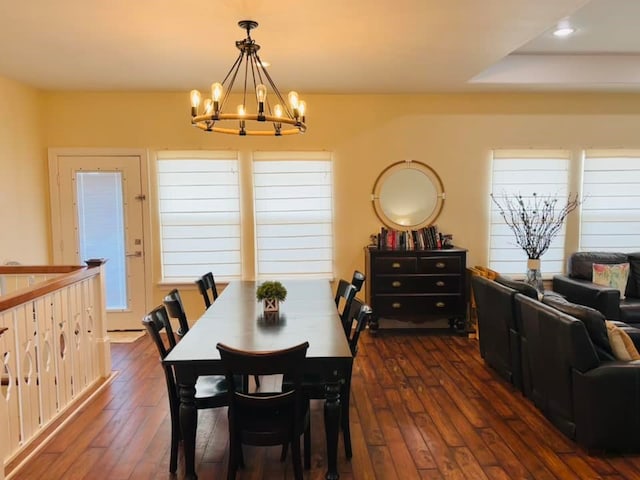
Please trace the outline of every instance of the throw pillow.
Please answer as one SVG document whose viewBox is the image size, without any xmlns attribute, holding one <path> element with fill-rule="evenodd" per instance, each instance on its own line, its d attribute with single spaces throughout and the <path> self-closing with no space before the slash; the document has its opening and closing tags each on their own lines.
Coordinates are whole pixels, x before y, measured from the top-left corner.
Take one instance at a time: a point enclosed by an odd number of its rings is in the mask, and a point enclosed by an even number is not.
<svg viewBox="0 0 640 480">
<path fill-rule="evenodd" d="M 593 273 L 592 271 L 593 283 L 604 286 L 608 286 L 619 290 L 620 294 L 620 299 L 624 299 L 629 273 L 629 263 L 613 264 L 599 264 L 595 263 L 592 265 Z"/>
<path fill-rule="evenodd" d="M 607 332 L 612 350 L 614 355 L 617 360 L 625 361 L 640 360 L 640 354 L 637 350 L 630 336 L 625 331 L 618 327 L 612 322 L 606 321 Z"/>
</svg>

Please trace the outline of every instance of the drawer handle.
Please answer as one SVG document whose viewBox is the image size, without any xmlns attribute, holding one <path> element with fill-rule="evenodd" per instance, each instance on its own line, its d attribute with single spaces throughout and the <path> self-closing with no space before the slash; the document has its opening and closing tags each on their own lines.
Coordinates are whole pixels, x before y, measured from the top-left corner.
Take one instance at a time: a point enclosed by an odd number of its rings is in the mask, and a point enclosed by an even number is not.
<svg viewBox="0 0 640 480">
<path fill-rule="evenodd" d="M 437 308 L 444 308 L 445 306 L 445 302 L 437 302 L 436 305 Z"/>
<path fill-rule="evenodd" d="M 399 262 L 393 262 L 391 266 L 396 269 L 400 268 L 400 266 L 401 266 Z"/>
<path fill-rule="evenodd" d="M 395 303 L 392 303 L 392 308 L 396 309 L 400 309 L 401 307 L 401 303 L 397 302 L 393 302 Z"/>
<path fill-rule="evenodd" d="M 435 265 L 436 268 L 441 269 L 445 268 L 446 266 L 447 265 L 443 262 L 437 262 Z"/>
<path fill-rule="evenodd" d="M 397 287 L 401 287 L 401 285 L 402 285 L 400 281 L 393 281 L 392 283 L 392 287 L 399 288 Z"/>
<path fill-rule="evenodd" d="M 441 287 L 445 286 L 445 282 L 440 280 L 436 282 L 436 286 Z"/>
</svg>

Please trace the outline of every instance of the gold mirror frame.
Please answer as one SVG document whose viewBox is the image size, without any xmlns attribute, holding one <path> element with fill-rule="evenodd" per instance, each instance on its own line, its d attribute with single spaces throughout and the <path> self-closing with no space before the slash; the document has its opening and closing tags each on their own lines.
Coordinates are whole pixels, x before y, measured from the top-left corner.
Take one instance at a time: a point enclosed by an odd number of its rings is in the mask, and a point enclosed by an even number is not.
<svg viewBox="0 0 640 480">
<path fill-rule="evenodd" d="M 395 163 L 386 168 L 378 177 L 375 183 L 371 197 L 375 213 L 382 223 L 389 228 L 400 230 L 416 230 L 431 224 L 437 219 L 443 208 L 445 197 L 444 187 L 440 178 L 434 170 L 426 164 L 412 160 L 407 160 Z"/>
</svg>

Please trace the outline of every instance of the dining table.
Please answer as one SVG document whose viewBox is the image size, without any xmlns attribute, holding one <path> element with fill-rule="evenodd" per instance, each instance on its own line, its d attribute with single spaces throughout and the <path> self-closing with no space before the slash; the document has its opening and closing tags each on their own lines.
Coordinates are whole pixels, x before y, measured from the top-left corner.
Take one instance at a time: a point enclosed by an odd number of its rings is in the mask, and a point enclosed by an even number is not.
<svg viewBox="0 0 640 480">
<path fill-rule="evenodd" d="M 340 399 L 341 387 L 351 376 L 353 359 L 336 306 L 329 281 L 318 279 L 281 280 L 287 291 L 286 301 L 281 302 L 277 313 L 263 311 L 263 306 L 256 298 L 257 281 L 232 281 L 163 360 L 174 368 L 180 398 L 179 419 L 183 442 L 185 465 L 185 476 L 188 480 L 197 479 L 195 468 L 195 453 L 197 422 L 198 416 L 195 404 L 196 382 L 200 375 L 221 375 L 225 373 L 216 345 L 219 342 L 238 349 L 254 352 L 283 349 L 308 341 L 309 345 L 303 369 L 305 374 L 312 375 L 323 383 L 325 391 L 324 408 L 324 425 L 327 454 L 326 480 L 338 480 L 337 455 L 341 410 L 348 406 L 348 399 Z"/>
</svg>

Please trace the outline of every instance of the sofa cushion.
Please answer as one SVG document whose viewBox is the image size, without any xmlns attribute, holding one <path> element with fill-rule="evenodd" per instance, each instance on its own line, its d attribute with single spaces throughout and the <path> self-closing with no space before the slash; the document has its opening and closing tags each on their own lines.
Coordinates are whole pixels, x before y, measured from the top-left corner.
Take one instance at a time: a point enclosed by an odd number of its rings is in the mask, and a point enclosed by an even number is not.
<svg viewBox="0 0 640 480">
<path fill-rule="evenodd" d="M 628 262 L 627 254 L 614 252 L 574 252 L 569 258 L 567 268 L 568 276 L 572 278 L 592 281 L 592 263 L 605 264 L 616 264 Z"/>
<path fill-rule="evenodd" d="M 629 263 L 611 264 L 592 263 L 592 271 L 593 283 L 604 286 L 608 286 L 617 289 L 620 293 L 620 298 L 624 299 L 627 286 L 627 282 L 629 275 Z"/>
<path fill-rule="evenodd" d="M 499 283 L 527 296 L 534 299 L 538 299 L 538 292 L 535 288 L 528 284 L 521 281 L 517 281 L 501 275 L 499 275 L 493 280 Z"/>
<path fill-rule="evenodd" d="M 613 354 L 616 359 L 622 361 L 640 360 L 640 356 L 630 336 L 621 328 L 617 327 L 613 322 L 605 321 L 609 339 Z"/>
<path fill-rule="evenodd" d="M 602 361 L 612 360 L 615 358 L 610 344 L 604 317 L 601 313 L 594 309 L 589 307 L 572 303 L 563 298 L 555 296 L 544 296 L 542 302 L 558 310 L 583 322 L 594 346 L 599 359 Z"/>
</svg>

